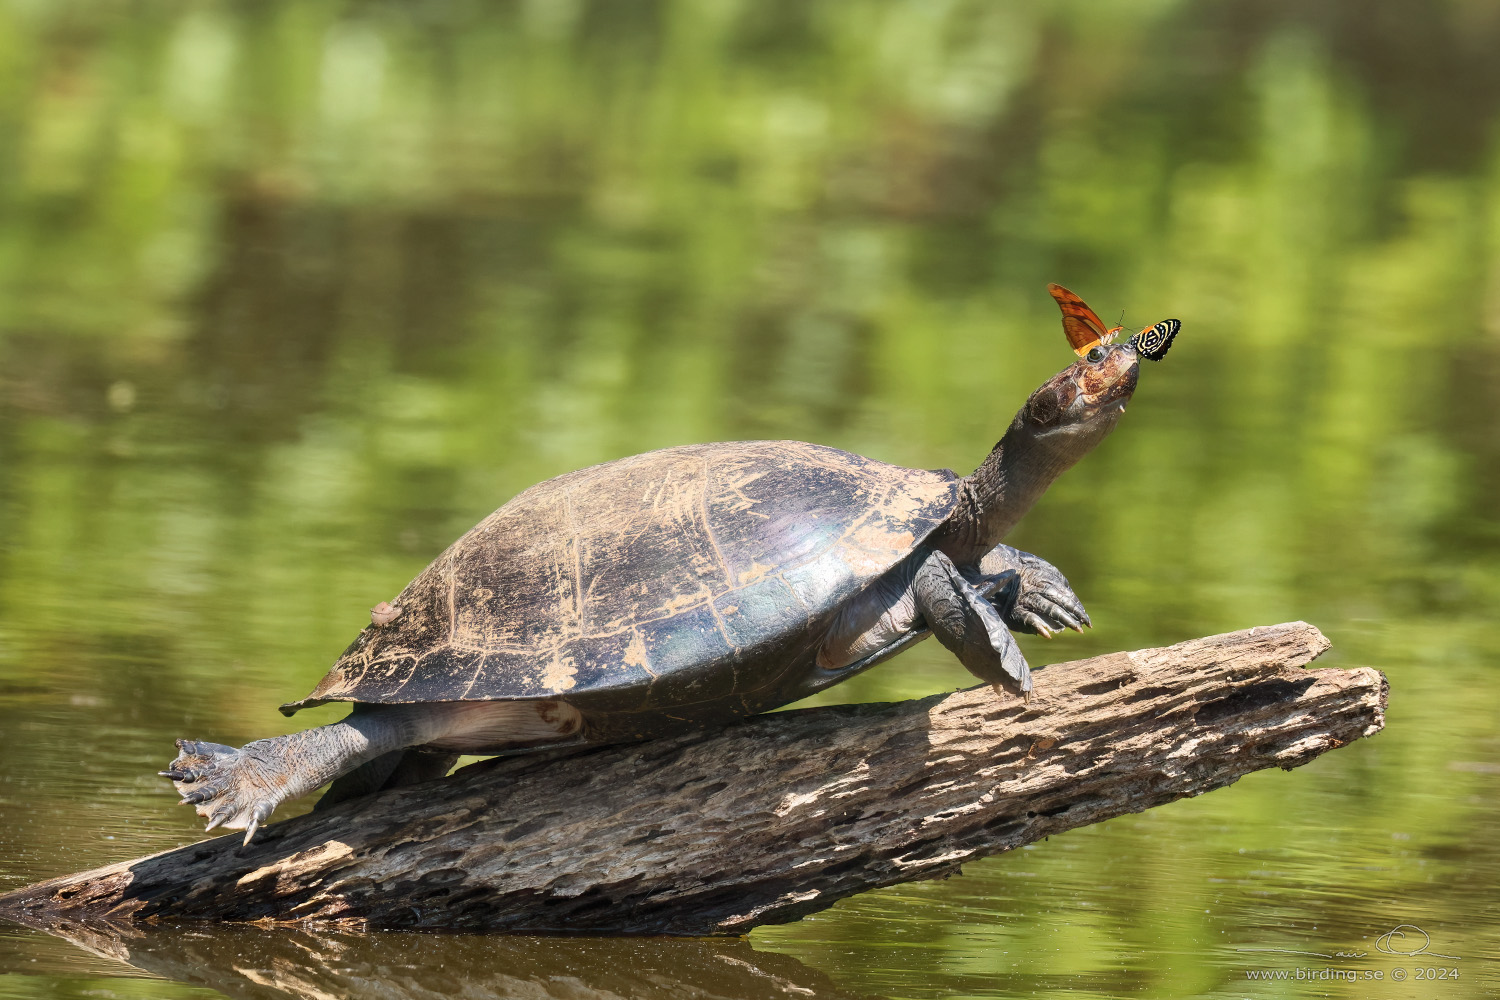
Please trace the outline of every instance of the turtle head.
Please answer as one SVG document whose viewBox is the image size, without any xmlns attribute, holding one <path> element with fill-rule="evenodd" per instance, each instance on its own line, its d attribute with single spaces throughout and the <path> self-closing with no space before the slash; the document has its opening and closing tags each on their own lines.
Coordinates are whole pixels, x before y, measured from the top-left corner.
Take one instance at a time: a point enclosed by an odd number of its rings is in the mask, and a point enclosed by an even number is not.
<svg viewBox="0 0 1500 1000">
<path fill-rule="evenodd" d="M 1083 353 L 1075 362 L 1048 380 L 1031 395 L 1017 416 L 1017 423 L 1036 434 L 1049 437 L 1063 435 L 1076 438 L 1085 451 L 1111 430 L 1136 388 L 1140 358 L 1133 345 L 1096 343 Z"/>
<path fill-rule="evenodd" d="M 1108 328 L 1080 297 L 1056 284 L 1047 286 L 1062 313 L 1064 332 L 1078 359 L 1033 391 L 987 459 L 967 479 L 973 510 L 955 516 L 955 525 L 947 535 L 964 539 L 944 549 L 956 560 L 978 558 L 1002 540 L 1055 479 L 1101 442 L 1115 426 L 1136 389 L 1140 359 L 1161 360 L 1182 325 L 1176 320 L 1165 320 L 1130 337 L 1126 343 L 1115 343 L 1120 327 Z"/>
<path fill-rule="evenodd" d="M 1073 439 L 1073 460 L 1079 457 L 1111 430 L 1136 387 L 1140 357 L 1158 361 L 1165 355 L 1181 325 L 1176 319 L 1164 320 L 1130 337 L 1125 344 L 1114 343 L 1122 327 L 1107 328 L 1101 319 L 1079 296 L 1060 285 L 1048 284 L 1048 290 L 1060 309 L 1064 333 L 1078 360 L 1043 385 L 1029 399 L 1017 418 L 1016 429 L 1029 430 L 1034 436 L 1058 438 L 1064 434 Z"/>
</svg>

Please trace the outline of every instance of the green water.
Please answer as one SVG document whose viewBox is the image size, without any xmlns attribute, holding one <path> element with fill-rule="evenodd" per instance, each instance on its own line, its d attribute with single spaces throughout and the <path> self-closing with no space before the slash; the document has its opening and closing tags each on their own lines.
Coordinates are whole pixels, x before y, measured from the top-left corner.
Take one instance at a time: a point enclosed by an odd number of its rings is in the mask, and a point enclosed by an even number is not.
<svg viewBox="0 0 1500 1000">
<path fill-rule="evenodd" d="M 850 0 L 203 3 L 0 0 L 0 888 L 197 840 L 201 827 L 156 775 L 180 735 L 236 743 L 292 728 L 274 706 L 306 693 L 363 622 L 449 541 L 523 487 L 570 469 L 666 445 L 789 436 L 920 467 L 973 468 L 1031 389 L 1069 360 L 1045 282 L 1069 284 L 1112 322 L 1184 321 L 1171 357 L 1149 370 L 1116 434 L 1057 485 L 1011 539 L 1062 567 L 1089 606 L 1093 632 L 1022 644 L 1034 664 L 1302 617 L 1334 640 L 1326 664 L 1379 666 L 1392 682 L 1388 729 L 1290 773 L 1259 773 L 1212 795 L 1079 831 L 965 869 L 963 877 L 871 893 L 739 943 L 576 942 L 250 932 L 169 932 L 81 947 L 16 929 L 0 934 L 0 997 L 425 996 L 1487 996 L 1500 989 L 1500 518 L 1500 61 L 1500 8 L 1487 0 L 1267 3 L 1257 0 Z M 823 701 L 901 698 L 971 683 L 931 642 L 823 696 Z M 1445 959 L 1379 953 L 1381 934 L 1416 924 Z M 1381 971 L 1383 981 L 1250 981 L 1249 972 Z M 1456 968 L 1457 980 L 1392 983 L 1395 969 Z"/>
</svg>

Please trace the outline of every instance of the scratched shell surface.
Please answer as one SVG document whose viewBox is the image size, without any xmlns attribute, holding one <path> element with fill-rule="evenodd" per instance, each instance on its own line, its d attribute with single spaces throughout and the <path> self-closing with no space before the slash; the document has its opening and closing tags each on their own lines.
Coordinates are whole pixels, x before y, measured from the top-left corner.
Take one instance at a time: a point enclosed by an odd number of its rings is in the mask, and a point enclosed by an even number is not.
<svg viewBox="0 0 1500 1000">
<path fill-rule="evenodd" d="M 806 652 L 836 607 L 904 557 L 952 512 L 959 494 L 955 474 L 886 465 L 836 449 L 797 442 L 776 441 L 693 445 L 638 455 L 567 474 L 529 488 L 479 523 L 414 579 L 393 602 L 403 610 L 390 625 L 366 627 L 309 696 L 285 711 L 336 700 L 384 703 L 605 696 L 623 709 L 704 702 L 755 687 L 793 655 Z"/>
</svg>

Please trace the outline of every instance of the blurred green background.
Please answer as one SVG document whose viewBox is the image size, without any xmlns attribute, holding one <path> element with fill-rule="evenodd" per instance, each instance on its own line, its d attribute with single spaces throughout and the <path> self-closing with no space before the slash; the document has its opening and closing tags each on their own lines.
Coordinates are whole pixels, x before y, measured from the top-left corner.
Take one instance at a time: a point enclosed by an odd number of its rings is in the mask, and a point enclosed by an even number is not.
<svg viewBox="0 0 1500 1000">
<path fill-rule="evenodd" d="M 1460 967 L 1426 996 L 1481 997 L 1500 983 L 1500 560 L 1500 437 L 1500 6 L 1490 0 L 472 0 L 171 2 L 0 0 L 0 888 L 197 839 L 201 828 L 156 775 L 180 735 L 235 743 L 338 717 L 334 707 L 284 721 L 274 706 L 306 693 L 380 601 L 479 518 L 531 483 L 592 463 L 681 442 L 770 437 L 817 441 L 904 465 L 973 469 L 1029 391 L 1070 359 L 1045 282 L 1060 281 L 1133 328 L 1175 315 L 1185 326 L 1168 361 L 1149 367 L 1117 433 L 1051 491 L 1010 541 L 1056 562 L 1089 605 L 1094 631 L 1024 646 L 1034 665 L 1302 617 L 1335 641 L 1327 664 L 1380 666 L 1392 680 L 1388 730 L 1295 772 L 1252 775 L 1230 790 L 1078 832 L 968 868 L 963 878 L 869 894 L 751 941 L 854 993 L 897 997 L 1410 995 L 1391 983 L 1248 982 L 1247 969 Z M 110 978 L 14 934 L 0 951 L 0 996 L 214 995 L 205 988 Z M 972 682 L 931 642 L 825 695 L 824 700 L 900 699 Z M 1373 942 L 1396 924 L 1419 924 L 1451 962 L 1378 955 Z M 1335 962 L 1260 949 L 1371 952 Z"/>
</svg>

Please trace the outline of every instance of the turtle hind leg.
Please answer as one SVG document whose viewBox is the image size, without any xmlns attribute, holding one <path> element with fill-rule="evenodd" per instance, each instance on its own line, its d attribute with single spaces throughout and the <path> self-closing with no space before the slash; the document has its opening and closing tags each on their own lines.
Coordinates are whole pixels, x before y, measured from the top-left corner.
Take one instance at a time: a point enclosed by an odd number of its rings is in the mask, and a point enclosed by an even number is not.
<svg viewBox="0 0 1500 1000">
<path fill-rule="evenodd" d="M 208 828 L 247 829 L 245 844 L 281 802 L 297 798 L 371 761 L 393 755 L 389 768 L 372 790 L 385 786 L 395 774 L 430 777 L 445 755 L 457 752 L 494 752 L 494 748 L 549 743 L 580 734 L 582 721 L 579 711 L 563 702 L 463 702 L 357 706 L 345 720 L 312 730 L 256 741 L 238 749 L 218 744 L 178 741 L 179 755 L 161 774 L 174 782 L 183 799 L 209 820 Z M 373 768 L 358 779 L 329 789 L 336 797 L 327 804 L 362 793 L 380 774 Z M 412 746 L 443 752 L 404 769 L 401 751 Z"/>
<path fill-rule="evenodd" d="M 400 765 L 407 751 L 398 749 L 370 760 L 334 780 L 313 807 L 313 811 L 320 811 L 337 803 L 371 794 L 387 786 L 387 781 Z"/>
<path fill-rule="evenodd" d="M 409 746 L 425 744 L 446 731 L 446 718 L 422 705 L 403 705 L 353 712 L 343 721 L 307 731 L 255 741 L 237 749 L 219 744 L 178 740 L 179 755 L 160 775 L 170 778 L 187 803 L 208 820 L 207 828 L 246 829 L 245 844 L 281 802 L 299 797 L 367 762 Z"/>
<path fill-rule="evenodd" d="M 1023 695 L 1032 690 L 1032 680 L 1027 663 L 1000 613 L 961 573 L 949 557 L 939 550 L 933 550 L 923 559 L 911 584 L 917 607 L 934 635 L 950 650 L 971 673 L 983 680 Z"/>
</svg>

